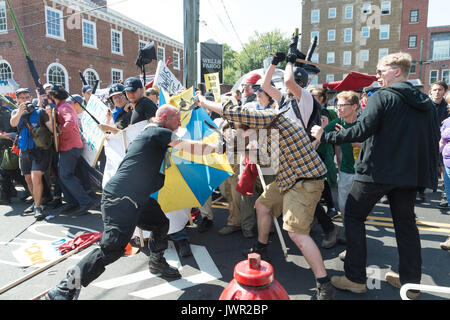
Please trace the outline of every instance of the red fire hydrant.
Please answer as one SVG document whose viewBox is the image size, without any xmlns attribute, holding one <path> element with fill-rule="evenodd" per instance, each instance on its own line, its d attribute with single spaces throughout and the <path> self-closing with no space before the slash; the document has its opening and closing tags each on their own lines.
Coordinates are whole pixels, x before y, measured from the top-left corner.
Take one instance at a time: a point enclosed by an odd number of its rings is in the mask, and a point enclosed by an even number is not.
<svg viewBox="0 0 450 320">
<path fill-rule="evenodd" d="M 234 273 L 234 278 L 223 291 L 219 299 L 220 300 L 289 300 L 288 294 L 278 281 L 274 279 L 273 272 L 273 267 L 268 262 L 261 260 L 260 255 L 256 253 L 248 254 L 248 260 L 241 261 L 235 266 Z"/>
</svg>

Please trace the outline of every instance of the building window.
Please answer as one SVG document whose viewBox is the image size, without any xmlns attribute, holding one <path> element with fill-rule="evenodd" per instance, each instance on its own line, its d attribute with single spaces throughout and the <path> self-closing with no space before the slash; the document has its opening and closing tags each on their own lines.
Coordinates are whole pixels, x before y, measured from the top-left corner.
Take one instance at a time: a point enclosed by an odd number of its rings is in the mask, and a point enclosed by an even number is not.
<svg viewBox="0 0 450 320">
<path fill-rule="evenodd" d="M 390 15 L 391 11 L 391 1 L 382 1 L 381 4 L 381 15 Z"/>
<path fill-rule="evenodd" d="M 360 50 L 360 62 L 368 62 L 369 60 L 369 50 L 365 49 L 367 50 Z"/>
<path fill-rule="evenodd" d="M 173 51 L 173 66 L 175 70 L 180 70 L 180 53 L 176 51 Z"/>
<path fill-rule="evenodd" d="M 370 36 L 370 27 L 364 26 L 366 27 L 362 27 L 361 33 L 361 37 L 364 38 L 369 38 Z"/>
<path fill-rule="evenodd" d="M 331 83 L 329 82 L 334 82 L 335 76 L 334 78 L 334 74 L 327 74 L 326 77 L 326 82 Z"/>
<path fill-rule="evenodd" d="M 162 61 L 165 62 L 165 48 L 163 47 L 158 46 L 157 49 L 157 59 Z"/>
<path fill-rule="evenodd" d="M 430 70 L 430 76 L 429 83 L 430 85 L 435 82 L 438 81 L 439 75 L 439 71 L 437 70 Z"/>
<path fill-rule="evenodd" d="M 450 59 L 450 40 L 442 40 L 438 41 L 434 40 L 432 46 L 433 53 L 432 56 L 432 60 L 446 60 Z"/>
<path fill-rule="evenodd" d="M 389 49 L 387 48 L 379 48 L 379 52 L 378 59 L 379 60 L 385 56 L 389 54 Z"/>
<path fill-rule="evenodd" d="M 57 84 L 63 86 L 68 92 L 69 90 L 69 79 L 67 71 L 64 66 L 58 63 L 53 63 L 48 66 L 46 74 L 47 78 L 47 82 L 53 84 Z"/>
<path fill-rule="evenodd" d="M 120 31 L 111 29 L 111 52 L 115 54 L 123 54 L 122 45 L 122 32 Z"/>
<path fill-rule="evenodd" d="M 49 7 L 45 7 L 46 31 L 46 36 L 57 39 L 64 40 L 64 23 L 63 18 L 62 20 L 63 15 L 62 11 Z"/>
<path fill-rule="evenodd" d="M 139 49 L 139 50 L 143 49 L 147 44 L 148 42 L 143 40 L 139 40 L 139 45 L 138 43 Z"/>
<path fill-rule="evenodd" d="M 328 41 L 335 41 L 336 39 L 336 31 L 334 30 L 328 30 Z"/>
<path fill-rule="evenodd" d="M 6 2 L 2 1 L 0 3 L 0 33 L 7 33 L 7 16 L 5 3 Z"/>
<path fill-rule="evenodd" d="M 416 72 L 416 64 L 414 63 L 412 63 L 410 69 L 409 73 L 411 74 L 415 74 Z"/>
<path fill-rule="evenodd" d="M 320 21 L 320 9 L 316 9 L 318 10 L 311 10 L 311 23 L 319 23 Z"/>
<path fill-rule="evenodd" d="M 328 18 L 331 19 L 336 18 L 337 14 L 337 11 L 335 7 L 333 8 L 329 8 L 328 11 Z"/>
<path fill-rule="evenodd" d="M 353 19 L 353 6 L 351 5 L 347 6 L 345 6 L 344 9 L 344 15 L 345 19 Z"/>
<path fill-rule="evenodd" d="M 96 83 L 96 81 L 99 81 L 99 76 L 97 72 L 93 69 L 89 68 L 84 71 L 83 75 L 86 80 L 86 81 L 90 86 L 94 87 Z"/>
<path fill-rule="evenodd" d="M 319 63 L 319 53 L 314 53 L 311 58 L 311 62 L 318 63 Z"/>
<path fill-rule="evenodd" d="M 111 70 L 111 74 L 112 82 L 113 84 L 118 83 L 120 83 L 123 79 L 123 70 L 119 69 L 116 69 L 112 68 Z"/>
<path fill-rule="evenodd" d="M 96 27 L 96 23 L 87 20 L 83 20 L 82 27 L 82 37 L 83 45 L 88 47 L 97 48 L 97 40 Z"/>
<path fill-rule="evenodd" d="M 419 10 L 417 9 L 413 10 L 411 10 L 410 13 L 410 17 L 409 22 L 412 23 L 418 23 L 419 17 Z"/>
<path fill-rule="evenodd" d="M 311 41 L 315 38 L 313 37 L 317 37 L 317 44 L 319 44 L 319 31 L 314 31 L 312 32 L 311 33 L 311 39 L 310 39 Z"/>
<path fill-rule="evenodd" d="M 335 63 L 335 52 L 327 52 L 327 64 L 331 64 Z"/>
<path fill-rule="evenodd" d="M 390 25 L 388 24 L 386 25 L 380 25 L 380 34 L 379 39 L 382 40 L 388 40 L 389 38 L 390 29 Z"/>
<path fill-rule="evenodd" d="M 12 79 L 12 70 L 10 65 L 9 64 L 9 63 L 4 60 L 0 62 L 0 79 L 4 80 L 8 79 Z"/>
<path fill-rule="evenodd" d="M 408 48 L 417 48 L 417 35 L 410 35 L 408 41 Z"/>
<path fill-rule="evenodd" d="M 343 54 L 343 65 L 351 65 L 352 56 L 352 52 L 350 51 L 344 51 Z"/>
<path fill-rule="evenodd" d="M 344 42 L 348 43 L 351 42 L 352 42 L 352 28 L 347 28 L 345 29 L 344 30 Z"/>
<path fill-rule="evenodd" d="M 450 82 L 450 69 L 444 69 L 446 70 L 442 70 L 442 81 L 446 82 L 448 85 Z"/>
<path fill-rule="evenodd" d="M 366 14 L 367 15 L 371 14 L 371 3 L 363 3 L 362 8 L 362 14 Z"/>
</svg>

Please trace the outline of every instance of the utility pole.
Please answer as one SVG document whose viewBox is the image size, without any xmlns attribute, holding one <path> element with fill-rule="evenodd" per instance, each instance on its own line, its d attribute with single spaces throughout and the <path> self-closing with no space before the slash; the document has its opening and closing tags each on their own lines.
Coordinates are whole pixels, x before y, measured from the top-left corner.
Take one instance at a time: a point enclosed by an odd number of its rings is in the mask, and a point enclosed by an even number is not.
<svg viewBox="0 0 450 320">
<path fill-rule="evenodd" d="M 198 68 L 197 64 L 198 54 L 197 50 L 199 39 L 199 0 L 184 0 L 184 59 L 183 63 L 184 69 L 184 85 L 186 89 L 197 84 L 197 76 Z"/>
</svg>

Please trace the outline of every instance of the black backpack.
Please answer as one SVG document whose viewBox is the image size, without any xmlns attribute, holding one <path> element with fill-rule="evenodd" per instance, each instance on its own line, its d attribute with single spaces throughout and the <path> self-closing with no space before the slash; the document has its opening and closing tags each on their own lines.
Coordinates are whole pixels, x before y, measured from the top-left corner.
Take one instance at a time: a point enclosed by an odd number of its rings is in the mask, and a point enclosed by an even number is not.
<svg viewBox="0 0 450 320">
<path fill-rule="evenodd" d="M 302 123 L 312 143 L 315 139 L 311 134 L 311 128 L 316 125 L 321 126 L 321 106 L 313 97 L 313 109 L 309 119 L 307 125 L 305 125 L 305 121 L 303 119 L 300 111 L 298 105 L 296 97 L 291 97 L 286 99 L 285 100 L 283 96 L 280 106 L 285 107 L 290 102 L 296 116 Z"/>
</svg>

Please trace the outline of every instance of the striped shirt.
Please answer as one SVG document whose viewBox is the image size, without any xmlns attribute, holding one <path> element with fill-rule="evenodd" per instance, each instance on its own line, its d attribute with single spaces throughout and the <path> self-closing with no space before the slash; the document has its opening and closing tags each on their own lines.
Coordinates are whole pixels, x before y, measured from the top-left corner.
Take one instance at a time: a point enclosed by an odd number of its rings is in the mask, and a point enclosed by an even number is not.
<svg viewBox="0 0 450 320">
<path fill-rule="evenodd" d="M 277 130 L 279 139 L 278 144 L 271 141 L 271 135 L 268 136 L 268 143 L 267 150 L 271 157 L 277 156 L 279 160 L 279 168 L 277 174 L 277 183 L 281 192 L 285 192 L 294 186 L 298 180 L 319 178 L 325 175 L 327 172 L 326 168 L 311 143 L 306 131 L 298 124 L 283 115 L 281 115 L 271 128 Z M 268 127 L 280 112 L 272 109 L 258 110 L 241 107 L 235 107 L 224 104 L 223 111 L 224 118 L 230 121 L 244 124 L 251 128 L 258 129 L 262 129 Z M 271 149 L 275 146 L 274 150 Z"/>
</svg>

